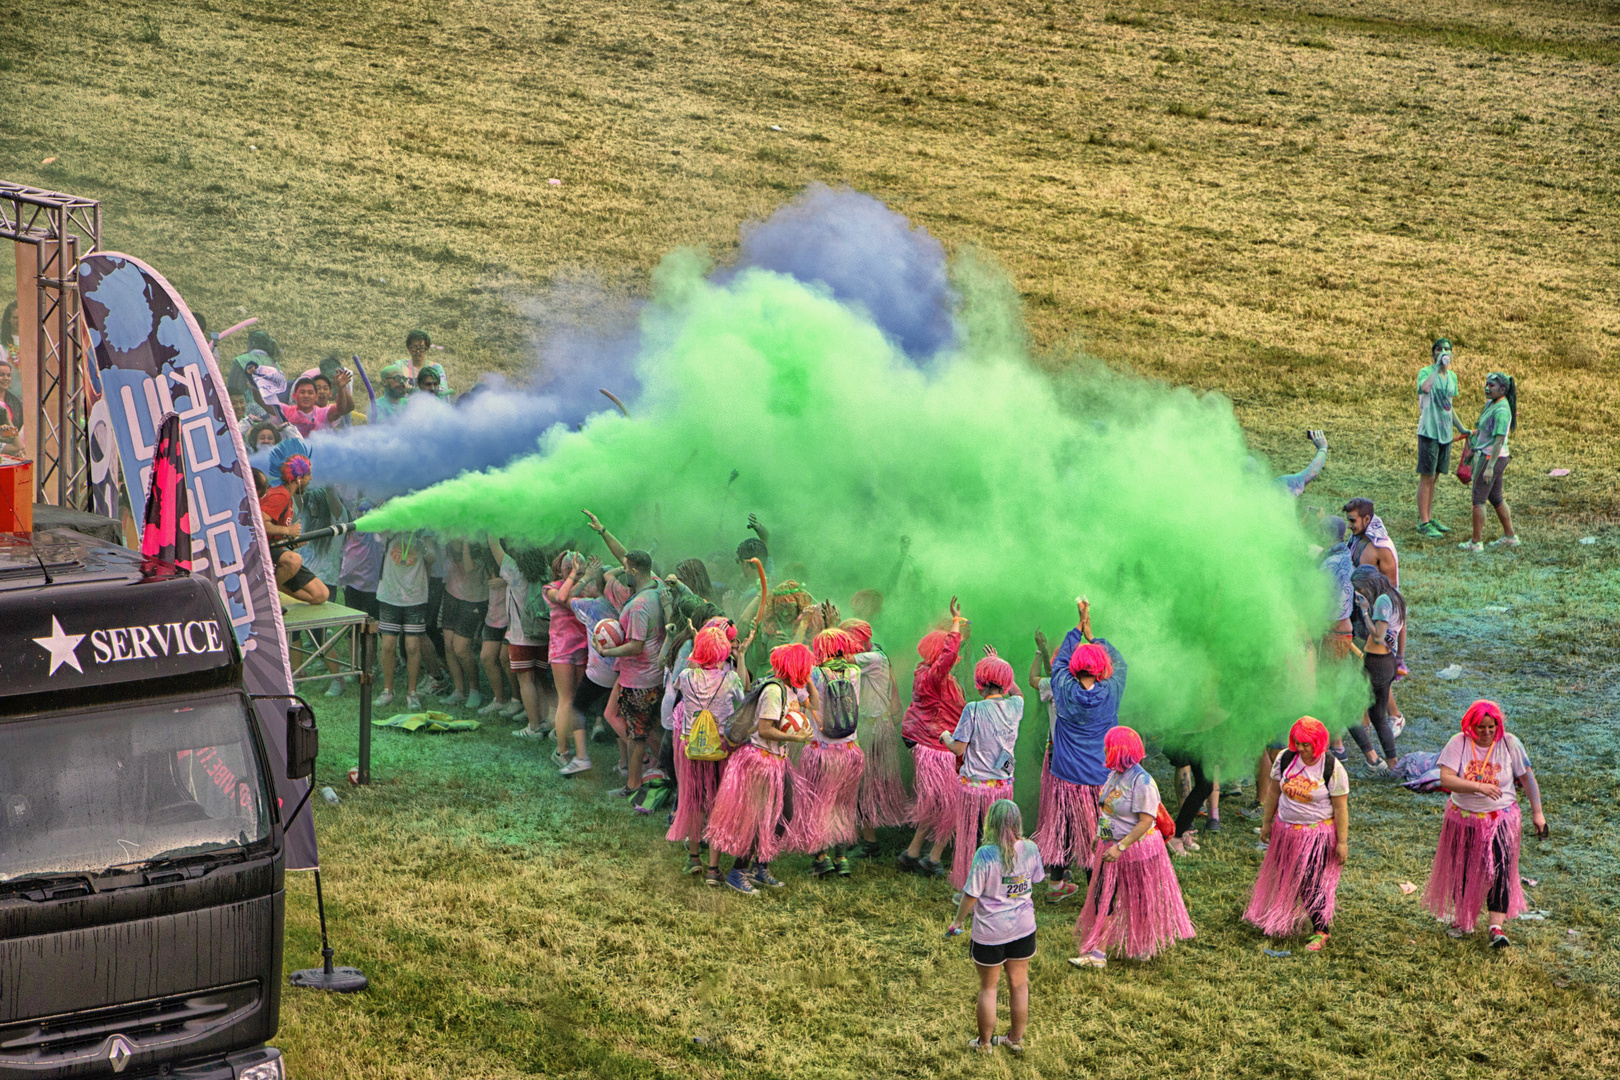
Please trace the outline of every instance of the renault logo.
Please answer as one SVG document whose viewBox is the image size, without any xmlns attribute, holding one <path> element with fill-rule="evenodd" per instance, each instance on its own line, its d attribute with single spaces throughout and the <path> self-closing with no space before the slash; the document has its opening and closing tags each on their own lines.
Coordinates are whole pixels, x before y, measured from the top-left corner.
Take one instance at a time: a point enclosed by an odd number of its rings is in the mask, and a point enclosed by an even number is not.
<svg viewBox="0 0 1620 1080">
<path fill-rule="evenodd" d="M 107 1057 L 114 1073 L 121 1073 L 125 1068 L 134 1052 L 135 1048 L 128 1039 L 121 1035 L 114 1035 L 110 1041 Z"/>
</svg>

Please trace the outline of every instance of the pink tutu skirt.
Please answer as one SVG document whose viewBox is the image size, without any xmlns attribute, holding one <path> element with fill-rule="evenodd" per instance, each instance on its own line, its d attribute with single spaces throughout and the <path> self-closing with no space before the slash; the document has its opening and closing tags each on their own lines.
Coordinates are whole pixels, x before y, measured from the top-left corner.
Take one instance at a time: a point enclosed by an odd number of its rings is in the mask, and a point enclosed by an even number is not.
<svg viewBox="0 0 1620 1080">
<path fill-rule="evenodd" d="M 1095 786 L 1074 784 L 1050 774 L 1050 746 L 1043 769 L 1036 830 L 1031 839 L 1035 841 L 1045 865 L 1051 867 L 1069 867 L 1078 860 L 1082 869 L 1090 869 L 1090 853 L 1099 828 L 1097 797 L 1099 789 Z"/>
<path fill-rule="evenodd" d="M 1013 784 L 1011 780 L 980 781 L 959 778 L 954 833 L 954 847 L 950 879 L 953 887 L 959 890 L 964 887 L 974 858 L 978 849 L 985 815 L 995 800 L 1012 798 Z"/>
<path fill-rule="evenodd" d="M 782 818 L 784 784 L 790 780 L 787 759 L 772 754 L 749 744 L 734 751 L 727 760 L 704 835 L 710 844 L 725 853 L 740 857 L 752 854 L 758 861 L 769 862 L 782 848 L 784 839 L 776 834 Z"/>
<path fill-rule="evenodd" d="M 1423 896 L 1423 905 L 1438 918 L 1451 920 L 1452 924 L 1464 932 L 1473 932 L 1495 885 L 1499 885 L 1499 900 L 1506 900 L 1506 915 L 1511 920 L 1526 909 L 1519 873 L 1521 814 L 1518 805 L 1484 815 L 1462 811 L 1449 801 L 1446 806 L 1438 847 Z"/>
<path fill-rule="evenodd" d="M 665 839 L 674 842 L 687 842 L 694 824 L 701 828 L 713 809 L 727 761 L 695 761 L 686 757 L 683 744 L 677 734 L 674 754 L 677 789 L 677 804 L 673 820 Z"/>
<path fill-rule="evenodd" d="M 939 745 L 931 746 L 919 743 L 911 748 L 914 765 L 914 781 L 915 797 L 910 818 L 911 823 L 926 830 L 928 836 L 935 841 L 950 839 L 954 829 L 957 809 L 958 769 L 956 755 Z"/>
<path fill-rule="evenodd" d="M 1082 939 L 1081 952 L 1101 951 L 1139 960 L 1148 959 L 1177 940 L 1194 938 L 1195 934 L 1162 836 L 1155 829 L 1150 831 L 1114 862 L 1105 862 L 1101 856 L 1114 840 L 1098 840 L 1093 853 L 1093 873 L 1084 908 L 1076 926 Z"/>
<path fill-rule="evenodd" d="M 817 853 L 834 846 L 852 845 L 858 837 L 858 795 L 865 768 L 865 755 L 854 741 L 822 747 L 812 743 L 805 747 L 797 769 L 793 820 L 788 839 L 789 850 Z"/>
<path fill-rule="evenodd" d="M 861 822 L 870 827 L 902 826 L 911 820 L 912 806 L 905 789 L 903 770 L 904 745 L 899 735 L 899 719 L 874 720 L 860 738 L 865 754 L 865 768 L 861 780 L 859 795 L 859 811 Z"/>
<path fill-rule="evenodd" d="M 1244 919 L 1272 938 L 1315 929 L 1326 930 L 1334 916 L 1337 885 L 1343 868 L 1336 855 L 1337 833 L 1332 818 L 1312 826 L 1298 826 L 1279 821 L 1274 822 L 1270 841 Z"/>
</svg>

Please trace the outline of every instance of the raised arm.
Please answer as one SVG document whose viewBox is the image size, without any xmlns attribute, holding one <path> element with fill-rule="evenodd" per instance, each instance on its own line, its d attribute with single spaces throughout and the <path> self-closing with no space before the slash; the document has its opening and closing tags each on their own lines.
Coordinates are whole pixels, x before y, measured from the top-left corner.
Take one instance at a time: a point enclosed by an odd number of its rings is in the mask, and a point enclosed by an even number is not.
<svg viewBox="0 0 1620 1080">
<path fill-rule="evenodd" d="M 756 533 L 760 540 L 768 546 L 770 536 L 769 531 L 756 514 L 750 513 L 748 520 L 748 528 Z"/>
<path fill-rule="evenodd" d="M 1039 690 L 1038 684 L 1041 679 L 1049 677 L 1052 663 L 1049 643 L 1042 631 L 1036 630 L 1035 635 L 1036 652 L 1028 676 L 1028 684 L 1032 690 Z"/>
<path fill-rule="evenodd" d="M 500 541 L 494 536 L 488 537 L 488 543 L 491 554 L 498 568 L 505 562 L 506 555 Z"/>
<path fill-rule="evenodd" d="M 627 549 L 610 533 L 606 529 L 595 515 L 588 510 L 582 510 L 588 521 L 589 527 L 600 536 L 614 558 L 628 569 L 627 558 Z"/>
<path fill-rule="evenodd" d="M 340 367 L 336 374 L 337 387 L 334 396 L 334 404 L 336 408 L 336 415 L 345 416 L 354 411 L 355 404 L 351 388 L 353 375 L 348 369 Z"/>
</svg>

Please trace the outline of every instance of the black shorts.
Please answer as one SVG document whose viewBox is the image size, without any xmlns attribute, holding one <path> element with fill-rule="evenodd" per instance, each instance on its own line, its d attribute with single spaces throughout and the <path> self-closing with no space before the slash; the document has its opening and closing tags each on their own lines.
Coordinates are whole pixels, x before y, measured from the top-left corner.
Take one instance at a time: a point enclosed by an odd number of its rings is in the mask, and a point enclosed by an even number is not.
<svg viewBox="0 0 1620 1080">
<path fill-rule="evenodd" d="M 360 611 L 375 620 L 381 618 L 376 591 L 367 591 L 345 586 L 343 591 L 344 605 L 354 610 Z"/>
<path fill-rule="evenodd" d="M 316 579 L 316 575 L 305 566 L 300 566 L 293 576 L 281 586 L 281 590 L 290 594 L 295 593 Z"/>
<path fill-rule="evenodd" d="M 572 699 L 572 705 L 575 712 L 583 717 L 600 717 L 604 714 L 606 705 L 611 695 L 612 688 L 602 686 L 586 676 L 576 685 Z"/>
<path fill-rule="evenodd" d="M 379 632 L 385 634 L 415 636 L 423 636 L 426 632 L 428 605 L 424 603 L 402 607 L 380 601 Z"/>
<path fill-rule="evenodd" d="M 447 593 L 443 598 L 440 610 L 440 625 L 445 631 L 470 640 L 480 640 L 488 605 L 487 600 L 483 603 L 462 600 Z"/>
<path fill-rule="evenodd" d="M 482 641 L 489 642 L 504 643 L 506 639 L 506 627 L 495 627 L 490 625 L 486 622 L 482 629 Z"/>
<path fill-rule="evenodd" d="M 1450 472 L 1450 464 L 1451 442 L 1438 440 L 1418 435 L 1418 453 L 1417 474 L 1422 475 L 1438 475 Z"/>
<path fill-rule="evenodd" d="M 1489 471 L 1482 468 L 1476 469 L 1472 477 L 1471 497 L 1473 506 L 1480 507 L 1488 502 L 1493 506 L 1499 506 L 1504 502 L 1503 485 L 1503 474 L 1510 459 L 1498 457 Z"/>
<path fill-rule="evenodd" d="M 971 955 L 975 964 L 982 967 L 998 967 L 1008 960 L 1022 960 L 1032 958 L 1036 952 L 1036 934 L 1032 932 L 1025 937 L 999 945 L 987 945 L 976 942 L 971 943 Z"/>
</svg>

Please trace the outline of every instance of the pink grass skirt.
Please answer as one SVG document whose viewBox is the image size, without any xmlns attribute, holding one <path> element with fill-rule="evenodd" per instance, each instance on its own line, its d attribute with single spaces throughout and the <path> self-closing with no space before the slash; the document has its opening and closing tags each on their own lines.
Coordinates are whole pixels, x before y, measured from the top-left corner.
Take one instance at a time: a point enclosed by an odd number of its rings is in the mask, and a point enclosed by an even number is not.
<svg viewBox="0 0 1620 1080">
<path fill-rule="evenodd" d="M 1013 795 L 1013 783 L 1009 779 L 987 782 L 959 778 L 954 833 L 954 848 L 950 879 L 954 888 L 959 890 L 964 887 L 974 858 L 979 846 L 984 818 L 991 805 L 999 799 L 1011 799 Z"/>
<path fill-rule="evenodd" d="M 740 857 L 752 854 L 761 862 L 769 862 L 783 846 L 776 833 L 783 811 L 783 788 L 789 769 L 786 758 L 771 754 L 755 746 L 749 745 L 735 750 L 727 760 L 704 835 L 711 845 L 728 854 Z"/>
<path fill-rule="evenodd" d="M 1076 925 L 1082 939 L 1081 952 L 1099 950 L 1137 960 L 1147 959 L 1176 941 L 1196 936 L 1162 836 L 1152 829 L 1112 864 L 1100 858 L 1114 840 L 1098 840 L 1093 852 L 1094 870 L 1083 911 Z"/>
<path fill-rule="evenodd" d="M 954 754 L 938 745 L 932 746 L 919 743 L 910 748 L 914 764 L 914 780 L 915 798 L 910 818 L 911 823 L 926 830 L 927 835 L 935 841 L 949 840 L 953 832 L 956 818 L 958 781 L 957 760 Z"/>
<path fill-rule="evenodd" d="M 1423 897 L 1423 905 L 1438 918 L 1451 920 L 1453 925 L 1465 932 L 1475 931 L 1481 910 L 1485 908 L 1492 884 L 1499 874 L 1505 875 L 1509 890 L 1507 917 L 1511 920 L 1526 909 L 1519 873 L 1521 814 L 1517 805 L 1485 815 L 1463 812 L 1448 800 L 1437 850 Z"/>
<path fill-rule="evenodd" d="M 674 818 L 665 839 L 674 842 L 687 842 L 694 823 L 701 828 L 712 811 L 728 759 L 719 761 L 695 761 L 687 758 L 681 739 L 676 734 L 674 754 L 677 789 L 677 804 Z"/>
<path fill-rule="evenodd" d="M 1078 861 L 1082 869 L 1089 869 L 1092 845 L 1098 833 L 1099 824 L 1096 786 L 1072 784 L 1050 773 L 1050 748 L 1048 748 L 1042 776 L 1036 831 L 1033 836 L 1045 865 L 1051 867 L 1068 867 Z"/>
<path fill-rule="evenodd" d="M 1337 832 L 1332 818 L 1313 826 L 1300 827 L 1279 821 L 1274 823 L 1270 841 L 1244 919 L 1270 937 L 1279 937 L 1330 925 L 1335 912 L 1336 890 L 1342 868 L 1336 854 Z"/>
<path fill-rule="evenodd" d="M 899 735 L 899 719 L 885 719 L 872 722 L 868 730 L 860 738 L 865 751 L 866 766 L 862 776 L 859 794 L 859 812 L 862 823 L 871 827 L 901 826 L 911 821 L 912 805 L 904 785 L 903 766 L 904 745 Z"/>
<path fill-rule="evenodd" d="M 862 749 L 854 741 L 822 747 L 812 743 L 806 746 L 796 771 L 794 817 L 788 839 L 788 849 L 814 854 L 835 846 L 852 845 L 858 837 L 858 795 L 866 763 Z"/>
</svg>

